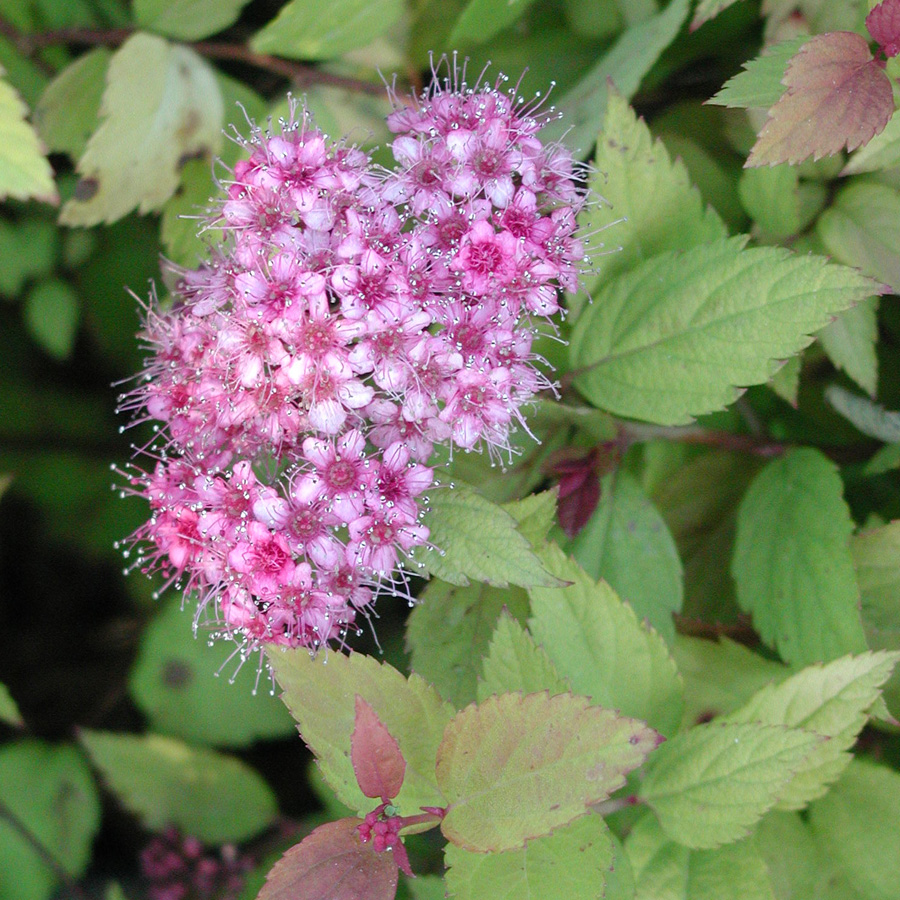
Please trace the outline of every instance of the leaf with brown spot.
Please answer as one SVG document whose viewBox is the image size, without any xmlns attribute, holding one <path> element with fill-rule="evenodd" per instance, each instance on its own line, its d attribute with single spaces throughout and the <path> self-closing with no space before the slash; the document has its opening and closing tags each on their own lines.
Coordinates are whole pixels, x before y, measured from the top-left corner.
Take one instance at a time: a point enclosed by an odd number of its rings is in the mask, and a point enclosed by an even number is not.
<svg viewBox="0 0 900 900">
<path fill-rule="evenodd" d="M 890 80 L 873 57 L 864 38 L 853 32 L 831 32 L 816 36 L 802 46 L 789 63 L 782 83 L 789 89 L 769 110 L 769 118 L 758 138 L 745 165 L 749 167 L 787 163 L 796 164 L 811 156 L 815 159 L 834 154 L 843 149 L 852 150 L 865 144 L 884 129 L 893 112 L 894 105 Z"/>
<path fill-rule="evenodd" d="M 889 58 L 900 54 L 900 0 L 884 0 L 872 9 L 866 18 L 866 26 L 871 36 L 878 44 L 885 56 Z"/>
<path fill-rule="evenodd" d="M 299 844 L 289 849 L 268 873 L 266 882 L 256 900 L 392 900 L 396 893 L 398 878 L 398 866 L 391 852 L 375 852 L 371 843 L 362 843 L 357 829 L 362 820 L 354 818 L 345 818 L 320 826 Z"/>
<path fill-rule="evenodd" d="M 402 786 L 406 769 L 406 761 L 397 743 L 371 706 L 358 693 L 355 697 L 355 723 L 351 741 L 351 761 L 360 788 L 366 797 L 382 799 L 386 802 L 396 797 Z"/>
</svg>

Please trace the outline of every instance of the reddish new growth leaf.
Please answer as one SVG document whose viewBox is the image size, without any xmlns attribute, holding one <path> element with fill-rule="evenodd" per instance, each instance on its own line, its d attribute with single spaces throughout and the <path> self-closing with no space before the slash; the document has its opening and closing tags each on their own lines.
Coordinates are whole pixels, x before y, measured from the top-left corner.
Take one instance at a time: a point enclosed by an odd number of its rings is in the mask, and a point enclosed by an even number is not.
<svg viewBox="0 0 900 900">
<path fill-rule="evenodd" d="M 817 159 L 844 149 L 852 150 L 864 145 L 884 129 L 893 112 L 893 99 L 890 81 L 872 55 L 864 38 L 853 32 L 831 32 L 816 36 L 802 46 L 789 63 L 782 82 L 788 90 L 769 111 L 769 118 L 750 154 L 745 166 L 754 167 L 784 163 L 798 163 L 811 156 Z"/>
<path fill-rule="evenodd" d="M 573 537 L 581 531 L 593 515 L 600 498 L 600 477 L 612 468 L 618 460 L 618 453 L 614 443 L 593 447 L 586 457 L 576 451 L 564 451 L 553 458 L 547 468 L 548 473 L 559 478 L 557 513 L 559 524 L 569 537 Z"/>
<path fill-rule="evenodd" d="M 398 865 L 392 853 L 377 853 L 371 843 L 361 843 L 358 830 L 362 820 L 354 818 L 345 818 L 319 827 L 300 843 L 288 850 L 268 874 L 266 882 L 256 900 L 391 900 L 395 897 L 398 880 Z"/>
<path fill-rule="evenodd" d="M 889 58 L 900 54 L 900 0 L 884 0 L 870 11 L 866 19 L 866 26 L 871 36 L 878 44 L 883 55 Z"/>
<path fill-rule="evenodd" d="M 351 741 L 351 761 L 360 788 L 365 796 L 387 801 L 396 797 L 400 791 L 405 776 L 406 762 L 396 742 L 370 705 L 357 694 L 355 700 L 355 723 Z"/>
</svg>

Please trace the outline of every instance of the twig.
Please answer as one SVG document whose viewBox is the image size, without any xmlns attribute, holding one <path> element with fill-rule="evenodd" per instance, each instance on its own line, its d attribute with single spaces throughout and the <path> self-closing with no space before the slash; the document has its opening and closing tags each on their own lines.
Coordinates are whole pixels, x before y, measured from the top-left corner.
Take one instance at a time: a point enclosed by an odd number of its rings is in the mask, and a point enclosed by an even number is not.
<svg viewBox="0 0 900 900">
<path fill-rule="evenodd" d="M 749 453 L 768 458 L 781 455 L 789 450 L 792 445 L 768 440 L 763 436 L 739 434 L 690 426 L 657 426 L 638 423 L 620 423 L 620 428 L 628 444 L 655 439 L 664 439 L 675 442 L 704 445 L 726 450 Z"/>
</svg>

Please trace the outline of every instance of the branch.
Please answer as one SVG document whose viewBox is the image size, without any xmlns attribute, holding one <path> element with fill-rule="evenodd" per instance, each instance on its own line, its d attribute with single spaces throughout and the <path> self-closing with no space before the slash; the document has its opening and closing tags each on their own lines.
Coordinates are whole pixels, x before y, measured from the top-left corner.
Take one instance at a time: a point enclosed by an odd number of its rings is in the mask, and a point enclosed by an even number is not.
<svg viewBox="0 0 900 900">
<path fill-rule="evenodd" d="M 200 54 L 210 59 L 243 63 L 272 73 L 289 80 L 298 86 L 314 84 L 325 84 L 357 92 L 378 96 L 384 95 L 384 88 L 382 84 L 328 72 L 314 66 L 266 54 L 256 53 L 245 45 L 210 41 L 201 41 L 186 44 Z M 118 47 L 136 33 L 136 29 L 126 28 L 102 30 L 78 27 L 66 28 L 31 34 L 24 33 L 0 16 L 0 34 L 13 42 L 22 54 L 30 58 L 43 48 L 61 45 Z"/>
</svg>

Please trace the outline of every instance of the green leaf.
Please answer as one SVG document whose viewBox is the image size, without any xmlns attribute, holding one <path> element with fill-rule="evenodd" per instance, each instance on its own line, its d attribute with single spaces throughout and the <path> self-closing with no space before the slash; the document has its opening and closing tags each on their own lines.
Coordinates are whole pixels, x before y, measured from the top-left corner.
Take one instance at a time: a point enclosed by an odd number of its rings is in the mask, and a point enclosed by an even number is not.
<svg viewBox="0 0 900 900">
<path fill-rule="evenodd" d="M 849 545 L 853 524 L 848 507 L 842 498 L 843 485 L 836 467 L 819 450 L 801 447 L 770 463 L 754 480 L 739 508 L 735 553 L 732 565 L 740 606 L 753 615 L 754 626 L 765 642 L 777 649 L 784 660 L 795 666 L 802 666 L 866 649 L 858 608 L 859 597 Z"/>
<path fill-rule="evenodd" d="M 448 39 L 448 45 L 455 46 L 470 43 L 484 43 L 517 21 L 535 0 L 469 0 L 462 14 L 457 20 Z"/>
<path fill-rule="evenodd" d="M 900 651 L 900 519 L 878 528 L 867 529 L 855 535 L 851 541 L 851 550 L 861 593 L 861 615 L 868 645 L 874 650 Z M 884 690 L 885 699 L 894 716 L 900 716 L 900 671 L 896 670 Z"/>
<path fill-rule="evenodd" d="M 689 726 L 716 716 L 726 715 L 741 707 L 760 689 L 770 684 L 780 682 L 790 675 L 790 670 L 781 664 L 767 659 L 726 637 L 721 637 L 716 641 L 678 635 L 672 648 L 673 655 L 685 683 L 685 711 L 683 725 Z"/>
<path fill-rule="evenodd" d="M 63 70 L 45 89 L 34 111 L 34 121 L 38 134 L 50 150 L 69 154 L 72 158 L 79 158 L 83 153 L 91 135 L 97 128 L 102 97 L 106 86 L 106 76 L 112 53 L 106 48 L 98 47 L 80 56 Z"/>
<path fill-rule="evenodd" d="M 834 314 L 879 291 L 875 284 L 849 268 L 829 264 L 820 256 L 793 256 L 781 248 L 743 248 L 747 239 L 738 237 L 691 249 L 681 254 L 668 253 L 657 256 L 607 284 L 574 326 L 570 349 L 573 368 L 583 370 L 574 383 L 594 405 L 620 415 L 662 424 L 685 424 L 694 416 L 724 408 L 739 396 L 739 387 L 767 382 L 782 361 L 810 343 L 810 335 L 829 322 Z"/>
<path fill-rule="evenodd" d="M 852 154 L 848 162 L 841 172 L 843 176 L 892 169 L 900 164 L 900 117 L 893 115 L 884 130 L 865 145 L 861 147 Z"/>
<path fill-rule="evenodd" d="M 797 407 L 798 403 L 799 383 L 802 366 L 801 354 L 789 358 L 784 365 L 779 368 L 770 380 L 769 385 L 776 394 L 792 406 Z M 756 171 L 766 171 L 764 170 L 752 170 Z"/>
<path fill-rule="evenodd" d="M 857 657 L 845 656 L 826 665 L 810 666 L 779 684 L 764 687 L 742 707 L 726 717 L 729 722 L 783 725 L 808 731 L 828 739 L 814 749 L 779 796 L 778 809 L 799 810 L 825 793 L 829 785 L 838 778 L 852 758 L 849 752 L 868 717 L 866 713 L 880 695 L 880 688 L 889 677 L 900 657 L 900 653 L 864 653 Z"/>
<path fill-rule="evenodd" d="M 275 796 L 257 772 L 239 760 L 205 748 L 192 747 L 178 740 L 154 734 L 143 736 L 82 730 L 80 738 L 92 761 L 123 806 L 137 815 L 149 830 L 159 830 L 171 824 L 207 843 L 240 842 L 256 835 L 270 825 L 278 814 Z"/>
<path fill-rule="evenodd" d="M 642 723 L 590 704 L 587 698 L 564 694 L 553 697 L 544 692 L 529 695 L 503 694 L 464 709 L 448 724 L 438 752 L 436 772 L 439 786 L 450 802 L 440 826 L 444 836 L 458 847 L 479 852 L 496 852 L 521 848 L 527 839 L 544 835 L 584 814 L 590 804 L 603 800 L 625 783 L 625 774 L 640 765 L 657 744 L 659 736 Z"/>
<path fill-rule="evenodd" d="M 408 680 L 397 670 L 368 656 L 357 654 L 321 653 L 313 659 L 305 649 L 284 651 L 280 648 L 270 648 L 269 657 L 275 676 L 284 691 L 283 699 L 297 722 L 304 741 L 316 756 L 323 775 L 343 803 L 362 814 L 371 811 L 372 803 L 359 789 L 351 760 L 351 740 L 355 724 L 355 699 L 357 694 L 370 705 L 396 742 L 407 764 L 403 786 L 394 804 L 409 814 L 417 812 L 420 806 L 443 806 L 445 801 L 435 779 L 435 759 L 444 729 L 454 712 L 423 679 L 414 674 Z"/>
<path fill-rule="evenodd" d="M 542 554 L 549 571 L 571 585 L 558 589 L 535 588 L 530 591 L 532 611 L 529 628 L 537 641 L 542 644 L 560 675 L 568 680 L 575 692 L 591 697 L 593 702 L 645 721 L 662 734 L 673 734 L 681 719 L 683 685 L 664 640 L 644 623 L 639 622 L 633 609 L 621 601 L 608 583 L 595 581 L 553 544 Z"/>
<path fill-rule="evenodd" d="M 251 39 L 251 46 L 255 51 L 302 59 L 330 59 L 367 44 L 390 29 L 400 17 L 404 8 L 403 0 L 331 0 L 325 15 L 319 0 L 292 0 L 280 9 L 279 15 Z"/>
<path fill-rule="evenodd" d="M 25 724 L 17 705 L 8 688 L 5 684 L 0 683 L 0 720 L 14 727 L 21 727 Z"/>
<path fill-rule="evenodd" d="M 10 297 L 18 297 L 27 281 L 33 278 L 39 278 L 49 274 L 55 269 L 59 247 L 59 235 L 54 223 L 42 217 L 33 216 L 21 220 L 14 224 L 0 219 L 0 257 L 3 261 L 0 271 L 0 294 Z"/>
<path fill-rule="evenodd" d="M 801 227 L 799 192 L 799 178 L 796 168 L 784 164 L 768 168 L 743 170 L 738 188 L 742 206 L 763 232 L 778 240 L 796 234 Z"/>
<path fill-rule="evenodd" d="M 644 492 L 638 481 L 628 471 L 618 470 L 602 478 L 600 501 L 593 515 L 581 532 L 570 542 L 569 552 L 593 579 L 605 579 L 621 598 L 629 602 L 639 618 L 644 619 L 669 643 L 674 639 L 675 629 L 672 614 L 681 610 L 683 595 L 682 567 L 676 546 L 663 518 Z"/>
<path fill-rule="evenodd" d="M 429 495 L 429 508 L 423 520 L 430 530 L 429 542 L 437 549 L 417 548 L 411 556 L 414 562 L 422 565 L 429 573 L 453 584 L 465 587 L 471 579 L 502 587 L 511 583 L 525 587 L 554 585 L 558 582 L 544 570 L 526 538 L 517 531 L 515 519 L 500 507 L 492 503 L 466 484 L 457 481 L 451 486 L 436 487 Z"/>
<path fill-rule="evenodd" d="M 886 445 L 880 448 L 870 459 L 864 468 L 863 474 L 868 477 L 882 474 L 900 468 L 900 443 Z"/>
<path fill-rule="evenodd" d="M 487 898 L 565 898 L 569 900 L 592 900 L 605 894 L 606 879 L 613 864 L 613 845 L 607 829 L 600 815 L 589 813 L 545 836 L 528 840 L 523 848 L 497 853 L 475 853 L 452 844 L 447 845 L 445 856 L 447 889 L 456 900 L 483 900 Z"/>
<path fill-rule="evenodd" d="M 0 200 L 10 197 L 21 200 L 33 198 L 56 205 L 59 199 L 53 177 L 53 172 L 43 152 L 36 132 L 25 119 L 28 110 L 13 87 L 0 77 Z M 0 66 L 0 76 L 4 72 Z"/>
<path fill-rule="evenodd" d="M 234 23 L 249 0 L 133 0 L 133 14 L 138 25 L 153 32 L 182 40 L 193 41 L 218 33 Z"/>
<path fill-rule="evenodd" d="M 69 284 L 57 279 L 49 279 L 36 285 L 27 297 L 23 311 L 25 325 L 31 335 L 47 353 L 59 360 L 65 360 L 70 357 L 74 346 L 80 315 L 80 304 L 78 296 Z"/>
<path fill-rule="evenodd" d="M 411 653 L 411 668 L 430 683 L 458 709 L 475 699 L 477 679 L 481 669 L 481 659 L 488 654 L 489 642 L 501 613 L 505 609 L 521 623 L 528 615 L 528 595 L 520 588 L 500 589 L 477 583 L 464 587 L 455 587 L 440 581 L 432 581 L 426 587 L 409 617 L 407 628 L 407 643 Z"/>
<path fill-rule="evenodd" d="M 773 811 L 766 815 L 759 824 L 752 840 L 766 864 L 778 900 L 790 900 L 794 898 L 817 898 L 822 896 L 823 866 L 810 830 L 799 814 Z"/>
<path fill-rule="evenodd" d="M 30 738 L 0 747 L 0 801 L 76 881 L 87 869 L 91 855 L 91 846 L 101 820 L 100 799 L 91 774 L 82 756 L 74 747 L 65 745 L 55 747 Z M 49 900 L 58 881 L 57 875 L 15 827 L 0 814 L 0 896 L 6 900 Z"/>
<path fill-rule="evenodd" d="M 900 412 L 887 410 L 882 406 L 865 397 L 860 396 L 834 383 L 825 389 L 825 397 L 834 408 L 864 434 L 890 444 L 900 442 Z"/>
<path fill-rule="evenodd" d="M 482 663 L 483 680 L 479 681 L 477 688 L 477 699 L 481 703 L 491 695 L 519 691 L 527 694 L 548 690 L 551 696 L 568 692 L 570 688 L 566 681 L 561 677 L 544 649 L 536 645 L 530 634 L 505 609 L 499 619 L 490 644 L 488 654 Z"/>
<path fill-rule="evenodd" d="M 867 900 L 895 900 L 900 879 L 900 855 L 897 851 L 897 840 L 900 833 L 900 774 L 884 766 L 857 759 L 852 762 L 841 779 L 825 796 L 810 807 L 810 821 L 815 838 L 826 856 L 842 869 L 848 881 Z"/>
<path fill-rule="evenodd" d="M 839 192 L 831 206 L 818 218 L 816 232 L 828 251 L 836 260 L 858 267 L 862 272 L 891 286 L 895 294 L 900 288 L 900 251 L 890 235 L 900 228 L 900 191 L 885 184 L 854 180 Z"/>
<path fill-rule="evenodd" d="M 148 718 L 153 730 L 180 738 L 191 743 L 243 747 L 256 740 L 285 736 L 294 732 L 295 725 L 282 703 L 272 695 L 269 679 L 252 659 L 242 664 L 233 657 L 233 647 L 221 641 L 210 646 L 203 633 L 193 635 L 190 613 L 182 608 L 181 599 L 174 595 L 144 631 L 139 652 L 129 679 L 129 692 L 136 705 Z"/>
<path fill-rule="evenodd" d="M 537 550 L 544 543 L 550 530 L 556 522 L 556 517 L 558 497 L 558 490 L 555 488 L 502 504 L 503 509 L 507 512 L 516 520 L 518 530 Z"/>
<path fill-rule="evenodd" d="M 213 231 L 201 232 L 203 223 L 202 218 L 212 205 L 209 199 L 214 195 L 213 167 L 208 159 L 191 159 L 182 167 L 181 181 L 175 193 L 164 206 L 161 219 L 160 236 L 167 258 L 179 265 L 194 268 L 208 255 L 210 245 L 217 237 Z"/>
<path fill-rule="evenodd" d="M 754 724 L 711 724 L 696 727 L 666 742 L 651 758 L 639 795 L 654 810 L 665 833 L 680 844 L 696 849 L 710 849 L 736 841 L 748 834 L 753 826 L 777 801 L 785 786 L 822 739 L 817 735 L 785 727 Z"/>
<path fill-rule="evenodd" d="M 607 102 L 609 79 L 613 82 L 617 91 L 626 99 L 630 99 L 637 91 L 644 77 L 675 38 L 687 17 L 689 6 L 688 0 L 672 0 L 665 9 L 647 20 L 628 28 L 598 62 L 575 85 L 562 96 L 557 106 L 561 117 L 543 128 L 540 134 L 542 141 L 562 140 L 577 156 L 586 157 L 595 143 L 603 120 Z M 630 2 L 623 7 L 625 11 L 634 4 Z"/>
<path fill-rule="evenodd" d="M 747 840 L 710 850 L 692 850 L 673 841 L 665 834 L 651 814 L 643 818 L 630 833 L 625 844 L 637 881 L 635 900 L 776 900 L 769 877 L 766 864 L 752 842 Z"/>
<path fill-rule="evenodd" d="M 712 19 L 734 4 L 738 0 L 699 0 L 692 19 L 690 29 L 694 31 L 706 22 Z"/>
<path fill-rule="evenodd" d="M 765 108 L 773 106 L 785 92 L 786 88 L 782 82 L 788 62 L 809 39 L 809 35 L 784 41 L 766 48 L 762 55 L 743 64 L 744 71 L 728 80 L 721 90 L 707 102 L 728 107 L 751 108 Z"/>
<path fill-rule="evenodd" d="M 89 225 L 115 222 L 136 207 L 141 213 L 160 208 L 177 188 L 181 166 L 189 159 L 202 156 L 212 159 L 220 147 L 223 118 L 222 97 L 212 69 L 199 55 L 186 46 L 169 44 L 162 38 L 139 32 L 128 39 L 110 60 L 101 107 L 102 125 L 93 133 L 77 166 L 81 177 L 74 196 L 63 208 L 59 221 L 66 225 Z"/>
<path fill-rule="evenodd" d="M 598 144 L 590 190 L 605 201 L 588 204 L 578 220 L 585 234 L 598 236 L 600 247 L 622 247 L 615 252 L 592 253 L 587 243 L 593 277 L 585 282 L 583 296 L 592 296 L 615 275 L 633 268 L 639 262 L 668 250 L 683 250 L 727 237 L 727 229 L 716 212 L 704 203 L 699 191 L 692 184 L 682 160 L 672 161 L 662 141 L 653 139 L 647 125 L 638 118 L 621 95 L 611 89 Z M 579 294 L 572 315 L 578 315 L 585 302 Z"/>
<path fill-rule="evenodd" d="M 872 297 L 841 313 L 834 321 L 819 332 L 817 337 L 829 358 L 835 366 L 843 371 L 871 396 L 875 395 L 877 387 L 878 362 L 876 348 L 878 333 L 877 321 L 878 297 Z"/>
</svg>

